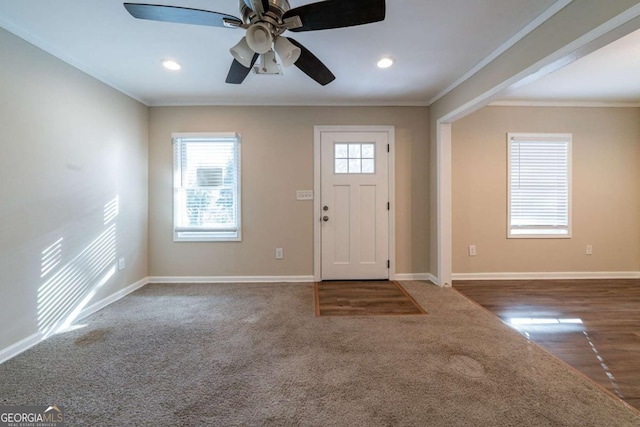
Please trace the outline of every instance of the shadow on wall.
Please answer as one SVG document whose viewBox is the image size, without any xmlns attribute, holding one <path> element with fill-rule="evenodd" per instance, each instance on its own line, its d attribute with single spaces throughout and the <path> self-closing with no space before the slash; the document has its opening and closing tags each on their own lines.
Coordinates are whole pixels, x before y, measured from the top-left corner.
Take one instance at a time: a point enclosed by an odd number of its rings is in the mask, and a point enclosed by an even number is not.
<svg viewBox="0 0 640 427">
<path fill-rule="evenodd" d="M 44 282 L 38 289 L 37 302 L 37 309 L 38 329 L 45 338 L 70 327 L 97 292 L 116 273 L 117 233 L 117 218 L 119 211 L 119 195 L 115 197 L 104 205 L 103 224 L 103 231 L 69 261 L 63 264 L 62 260 L 69 257 L 65 255 L 65 240 L 62 236 L 41 252 L 41 277 Z"/>
</svg>

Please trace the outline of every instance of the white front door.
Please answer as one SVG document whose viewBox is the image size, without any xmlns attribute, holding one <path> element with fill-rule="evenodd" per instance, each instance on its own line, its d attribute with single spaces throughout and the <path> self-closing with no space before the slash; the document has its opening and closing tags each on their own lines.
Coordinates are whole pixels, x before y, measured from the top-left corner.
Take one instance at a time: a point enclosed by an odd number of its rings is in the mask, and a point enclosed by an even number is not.
<svg viewBox="0 0 640 427">
<path fill-rule="evenodd" d="M 389 132 L 346 131 L 321 131 L 320 136 L 321 188 L 321 280 L 341 279 L 389 279 Z"/>
</svg>

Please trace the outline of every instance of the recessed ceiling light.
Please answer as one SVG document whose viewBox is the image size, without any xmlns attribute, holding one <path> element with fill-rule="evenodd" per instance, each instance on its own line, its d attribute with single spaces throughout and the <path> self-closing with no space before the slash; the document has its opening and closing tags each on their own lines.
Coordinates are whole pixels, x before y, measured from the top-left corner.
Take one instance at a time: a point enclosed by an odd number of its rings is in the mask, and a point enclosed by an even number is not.
<svg viewBox="0 0 640 427">
<path fill-rule="evenodd" d="M 180 70 L 181 69 L 181 65 L 177 62 L 174 60 L 163 60 L 162 63 L 163 66 L 168 69 L 174 71 Z"/>
<path fill-rule="evenodd" d="M 384 57 L 378 61 L 377 66 L 382 69 L 391 67 L 394 63 L 394 61 L 392 58 L 388 57 Z"/>
</svg>

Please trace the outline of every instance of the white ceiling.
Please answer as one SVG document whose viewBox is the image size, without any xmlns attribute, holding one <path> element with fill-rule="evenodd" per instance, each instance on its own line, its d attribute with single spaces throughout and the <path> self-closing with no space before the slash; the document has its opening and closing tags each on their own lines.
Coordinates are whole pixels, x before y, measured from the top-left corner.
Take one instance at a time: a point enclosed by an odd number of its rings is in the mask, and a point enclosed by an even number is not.
<svg viewBox="0 0 640 427">
<path fill-rule="evenodd" d="M 590 54 L 541 79 L 513 91 L 503 99 L 507 101 L 524 101 L 534 103 L 565 102 L 578 103 L 582 102 L 591 103 L 640 103 L 640 29 Z"/>
<path fill-rule="evenodd" d="M 294 67 L 286 68 L 283 76 L 267 76 L 249 75 L 242 85 L 227 85 L 224 81 L 232 59 L 228 51 L 243 35 L 242 30 L 157 22 L 133 19 L 125 10 L 120 0 L 0 0 L 0 26 L 5 28 L 118 89 L 150 105 L 202 104 L 307 105 L 337 104 L 374 105 L 425 105 L 554 4 L 557 0 L 387 0 L 387 17 L 384 22 L 349 28 L 291 34 L 324 62 L 338 78 L 323 88 Z M 153 0 L 147 2 L 211 10 L 238 16 L 238 0 Z M 184 66 L 180 72 L 169 72 L 160 65 L 163 58 L 175 58 Z M 375 68 L 376 61 L 385 54 L 396 58 L 396 66 L 386 70 Z M 292 8 L 313 2 L 308 0 L 290 0 Z"/>
</svg>

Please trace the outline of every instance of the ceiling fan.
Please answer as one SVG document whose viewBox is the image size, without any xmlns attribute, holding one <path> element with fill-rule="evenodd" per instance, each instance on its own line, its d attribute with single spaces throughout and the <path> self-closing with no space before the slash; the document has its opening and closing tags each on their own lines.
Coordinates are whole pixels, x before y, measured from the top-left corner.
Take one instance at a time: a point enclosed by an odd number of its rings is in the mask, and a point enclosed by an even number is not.
<svg viewBox="0 0 640 427">
<path fill-rule="evenodd" d="M 234 59 L 226 79 L 226 83 L 239 84 L 243 82 L 260 57 L 260 65 L 254 70 L 259 74 L 281 74 L 276 57 L 276 52 L 284 67 L 294 65 L 314 80 L 323 86 L 333 81 L 336 77 L 316 56 L 294 39 L 281 35 L 287 30 L 294 32 L 322 30 L 354 26 L 377 22 L 384 20 L 386 12 L 385 0 L 327 0 L 309 4 L 291 9 L 288 0 L 239 0 L 239 6 L 242 19 L 224 13 L 174 6 L 131 3 L 124 3 L 124 6 L 133 17 L 140 19 L 228 28 L 241 28 L 246 30 L 246 35 L 230 51 Z"/>
</svg>

